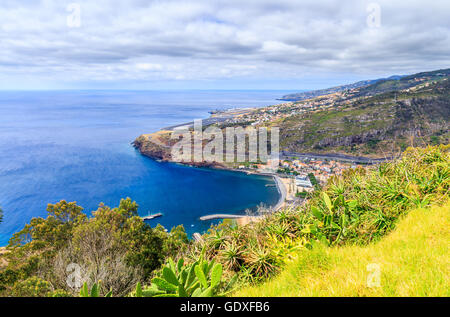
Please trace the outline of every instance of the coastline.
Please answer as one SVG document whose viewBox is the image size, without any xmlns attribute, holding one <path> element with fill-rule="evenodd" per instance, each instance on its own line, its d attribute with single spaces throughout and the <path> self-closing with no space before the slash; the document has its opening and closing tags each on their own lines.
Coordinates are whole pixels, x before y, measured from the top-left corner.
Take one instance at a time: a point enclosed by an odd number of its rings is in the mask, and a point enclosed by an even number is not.
<svg viewBox="0 0 450 317">
<path fill-rule="evenodd" d="M 234 172 L 244 173 L 250 175 L 269 176 L 273 178 L 274 184 L 277 188 L 279 195 L 277 203 L 273 206 L 270 207 L 275 211 L 279 209 L 284 205 L 287 191 L 285 186 L 278 175 L 274 173 L 260 172 L 252 170 L 251 171 L 233 168 L 221 163 L 213 162 L 174 162 L 167 150 L 171 147 L 167 144 L 164 144 L 164 139 L 159 139 L 159 137 L 165 133 L 161 130 L 153 134 L 147 134 L 139 136 L 136 140 L 131 143 L 140 153 L 140 154 L 156 161 L 183 165 L 191 167 L 212 169 L 213 170 L 224 170 Z M 202 216 L 201 220 L 223 219 L 230 218 L 238 218 L 249 217 L 245 215 L 241 215 L 222 213 L 218 213 L 216 214 L 210 214 Z"/>
<path fill-rule="evenodd" d="M 261 220 L 265 216 L 263 215 L 250 216 L 248 215 L 222 214 L 211 214 L 200 217 L 200 220 L 205 221 L 205 220 L 222 219 L 235 219 L 239 226 L 243 226 L 247 224 Z M 250 173 L 246 172 L 247 175 L 253 174 L 254 175 L 268 176 L 272 176 L 274 182 L 279 194 L 279 198 L 277 203 L 271 207 L 272 212 L 275 212 L 284 207 L 287 194 L 287 190 L 285 184 L 278 175 L 269 173 L 264 173 L 252 172 Z M 243 172 L 245 171 L 228 168 L 227 170 L 235 172 Z"/>
<path fill-rule="evenodd" d="M 163 128 L 156 132 L 142 135 L 135 139 L 131 144 L 143 155 L 157 161 L 179 164 L 195 167 L 230 171 L 263 176 L 271 176 L 279 194 L 277 203 L 269 208 L 273 211 L 277 211 L 285 205 L 287 194 L 287 189 L 284 183 L 276 173 L 271 173 L 245 170 L 233 168 L 222 163 L 202 161 L 204 162 L 175 162 L 173 161 L 169 150 L 173 144 L 170 135 L 176 127 L 185 126 L 191 126 L 194 122 L 187 122 Z M 231 109 L 214 113 L 212 111 L 209 118 L 203 119 L 208 125 L 241 115 L 255 110 L 255 108 L 247 108 L 243 109 Z M 249 218 L 249 216 L 223 213 L 210 214 L 200 217 L 200 220 L 225 219 L 229 218 L 236 219 Z"/>
<path fill-rule="evenodd" d="M 287 189 L 283 182 L 279 176 L 275 174 L 265 173 L 260 173 L 254 172 L 250 173 L 246 172 L 247 175 L 251 175 L 270 176 L 273 178 L 275 185 L 279 194 L 279 198 L 276 204 L 270 208 L 273 212 L 277 211 L 284 206 L 287 194 Z M 258 218 L 261 216 L 254 216 L 231 214 L 221 213 L 219 214 L 210 214 L 200 217 L 200 220 L 205 221 L 203 220 L 224 219 L 231 219 L 254 218 Z M 244 171 L 228 168 L 224 169 L 234 172 L 244 172 Z M 215 169 L 210 167 L 208 168 Z"/>
</svg>

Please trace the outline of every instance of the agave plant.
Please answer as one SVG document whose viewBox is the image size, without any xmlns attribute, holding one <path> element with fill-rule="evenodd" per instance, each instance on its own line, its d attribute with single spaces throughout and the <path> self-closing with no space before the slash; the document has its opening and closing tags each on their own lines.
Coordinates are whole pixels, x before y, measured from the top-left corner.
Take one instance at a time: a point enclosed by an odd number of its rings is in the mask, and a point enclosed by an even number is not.
<svg viewBox="0 0 450 317">
<path fill-rule="evenodd" d="M 237 269 L 240 265 L 242 261 L 242 246 L 232 240 L 231 242 L 227 241 L 224 244 L 223 248 L 219 252 L 219 256 L 221 260 L 221 261 L 227 265 L 228 269 L 233 270 Z"/>
<path fill-rule="evenodd" d="M 266 230 L 267 230 L 269 234 L 274 234 L 280 237 L 283 237 L 288 236 L 291 230 L 290 225 L 284 222 L 274 222 L 268 226 Z"/>
<path fill-rule="evenodd" d="M 222 230 L 214 230 L 210 236 L 207 239 L 208 244 L 210 245 L 212 249 L 216 250 L 220 248 L 223 243 L 224 243 L 225 239 L 224 231 Z"/>
<path fill-rule="evenodd" d="M 258 277 L 267 277 L 272 274 L 276 272 L 277 268 L 277 260 L 276 256 L 272 253 L 270 249 L 259 242 L 257 242 L 249 245 L 248 249 L 245 254 L 245 258 L 246 264 L 251 270 L 253 276 Z"/>
</svg>

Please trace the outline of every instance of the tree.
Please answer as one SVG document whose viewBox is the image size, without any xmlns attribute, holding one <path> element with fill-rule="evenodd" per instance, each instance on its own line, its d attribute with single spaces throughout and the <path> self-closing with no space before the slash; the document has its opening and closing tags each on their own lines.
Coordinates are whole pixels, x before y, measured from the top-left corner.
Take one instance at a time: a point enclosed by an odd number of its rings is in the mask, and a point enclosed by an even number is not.
<svg viewBox="0 0 450 317">
<path fill-rule="evenodd" d="M 1 207 L 0 208 L 0 224 L 2 222 L 3 218 L 3 211 Z"/>
<path fill-rule="evenodd" d="M 80 224 L 87 220 L 87 216 L 82 212 L 83 208 L 79 206 L 74 202 L 69 203 L 64 200 L 55 204 L 48 204 L 47 210 L 48 216 L 46 219 L 40 217 L 34 218 L 20 231 L 13 235 L 9 242 L 9 247 L 13 248 L 22 247 L 32 250 L 54 250 L 66 244 L 71 239 L 73 229 Z"/>
<path fill-rule="evenodd" d="M 138 281 L 144 282 L 149 279 L 153 271 L 161 266 L 168 253 L 187 239 L 182 228 L 175 229 L 172 235 L 161 235 L 159 230 L 153 229 L 138 216 L 138 207 L 137 203 L 128 198 L 121 200 L 118 207 L 113 208 L 100 204 L 99 208 L 93 212 L 90 218 L 82 212 L 83 208 L 71 202 L 62 201 L 56 204 L 49 204 L 47 208 L 48 218 L 34 218 L 20 231 L 13 235 L 9 242 L 8 265 L 8 277 L 0 271 L 0 288 L 10 288 L 18 281 L 23 281 L 31 277 L 36 276 L 62 290 L 76 294 L 79 290 L 68 284 L 67 279 L 72 272 L 67 272 L 68 265 L 74 263 L 83 269 L 82 280 L 88 282 L 90 287 L 98 281 L 102 281 L 102 293 L 108 292 L 110 288 L 114 289 L 115 295 L 123 295 L 129 292 Z"/>
</svg>

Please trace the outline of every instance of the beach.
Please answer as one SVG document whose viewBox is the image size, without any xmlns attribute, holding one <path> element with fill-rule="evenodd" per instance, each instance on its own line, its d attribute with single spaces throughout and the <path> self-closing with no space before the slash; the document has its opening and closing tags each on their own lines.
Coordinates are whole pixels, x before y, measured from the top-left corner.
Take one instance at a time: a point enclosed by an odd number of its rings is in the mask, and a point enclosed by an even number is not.
<svg viewBox="0 0 450 317">
<path fill-rule="evenodd" d="M 289 187 L 287 182 L 282 178 L 275 174 L 272 174 L 273 178 L 275 182 L 277 189 L 279 193 L 279 199 L 276 205 L 271 208 L 274 212 L 285 206 L 288 193 L 288 189 Z M 248 224 L 252 222 L 258 221 L 265 216 L 260 215 L 258 216 L 243 216 L 236 219 L 236 223 L 240 226 L 243 226 Z M 268 174 L 263 174 L 266 175 Z"/>
</svg>

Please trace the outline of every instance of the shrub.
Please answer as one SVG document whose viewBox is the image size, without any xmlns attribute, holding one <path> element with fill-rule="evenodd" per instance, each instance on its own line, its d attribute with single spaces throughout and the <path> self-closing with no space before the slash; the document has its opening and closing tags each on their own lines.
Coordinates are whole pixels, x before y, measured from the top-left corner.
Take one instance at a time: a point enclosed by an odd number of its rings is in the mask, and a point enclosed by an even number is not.
<svg viewBox="0 0 450 317">
<path fill-rule="evenodd" d="M 24 280 L 16 282 L 13 287 L 10 295 L 16 297 L 44 297 L 48 296 L 52 293 L 53 289 L 50 283 L 38 277 L 34 276 Z"/>
</svg>

